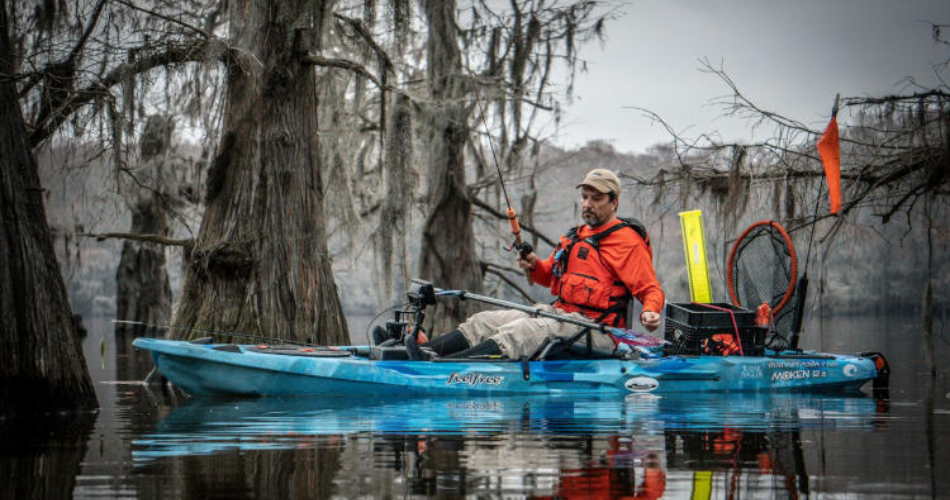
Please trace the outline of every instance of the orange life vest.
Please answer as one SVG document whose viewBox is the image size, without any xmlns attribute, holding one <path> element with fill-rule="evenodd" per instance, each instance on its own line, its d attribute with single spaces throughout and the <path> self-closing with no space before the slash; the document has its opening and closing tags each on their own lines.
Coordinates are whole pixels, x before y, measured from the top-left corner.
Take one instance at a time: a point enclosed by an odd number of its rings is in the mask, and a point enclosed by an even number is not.
<svg viewBox="0 0 950 500">
<path fill-rule="evenodd" d="M 578 236 L 579 227 L 574 227 L 562 236 L 555 252 L 555 260 L 552 272 L 554 279 L 552 290 L 558 297 L 555 306 L 572 312 L 579 310 L 596 321 L 618 326 L 625 326 L 627 307 L 632 297 L 625 285 L 604 262 L 599 250 L 601 241 L 617 231 L 628 228 L 636 232 L 650 249 L 649 237 L 643 225 L 635 219 L 621 219 L 620 223 L 613 226 L 604 231 L 583 239 Z"/>
</svg>

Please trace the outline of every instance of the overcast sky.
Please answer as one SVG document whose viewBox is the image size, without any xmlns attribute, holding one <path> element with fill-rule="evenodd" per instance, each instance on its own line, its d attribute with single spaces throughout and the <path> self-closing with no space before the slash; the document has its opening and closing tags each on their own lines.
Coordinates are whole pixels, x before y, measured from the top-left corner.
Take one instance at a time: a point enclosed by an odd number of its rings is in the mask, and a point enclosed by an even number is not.
<svg viewBox="0 0 950 500">
<path fill-rule="evenodd" d="M 933 64 L 950 58 L 950 46 L 933 44 L 930 22 L 950 25 L 950 0 L 804 0 L 786 1 L 762 0 L 634 0 L 622 4 L 623 17 L 608 26 L 606 45 L 585 46 L 581 55 L 589 61 L 588 72 L 577 76 L 575 100 L 567 109 L 557 143 L 575 147 L 593 139 L 605 139 L 624 152 L 644 152 L 648 146 L 670 139 L 663 129 L 629 106 L 653 109 L 678 130 L 692 134 L 719 131 L 725 139 L 748 137 L 748 125 L 734 119 L 718 118 L 719 110 L 709 100 L 728 94 L 727 88 L 716 76 L 699 72 L 701 57 L 723 66 L 742 92 L 758 105 L 822 129 L 827 120 L 836 92 L 844 97 L 896 93 L 906 89 L 905 77 L 913 76 L 921 83 L 935 85 Z M 944 33 L 950 40 L 950 27 Z"/>
</svg>

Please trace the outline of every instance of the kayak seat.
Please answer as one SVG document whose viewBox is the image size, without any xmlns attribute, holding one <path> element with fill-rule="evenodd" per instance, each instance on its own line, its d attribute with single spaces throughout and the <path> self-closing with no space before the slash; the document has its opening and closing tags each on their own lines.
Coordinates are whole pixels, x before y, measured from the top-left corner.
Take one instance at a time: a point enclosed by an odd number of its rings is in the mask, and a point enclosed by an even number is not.
<svg viewBox="0 0 950 500">
<path fill-rule="evenodd" d="M 613 350 L 601 349 L 595 347 L 589 350 L 586 342 L 575 342 L 568 347 L 558 352 L 545 357 L 546 360 L 573 360 L 596 359 L 609 359 L 619 357 Z"/>
<path fill-rule="evenodd" d="M 615 350 L 604 349 L 593 346 L 591 337 L 592 333 L 589 328 L 583 328 L 570 337 L 558 337 L 551 334 L 529 358 L 533 360 L 554 360 L 577 359 L 607 359 L 620 357 Z"/>
</svg>

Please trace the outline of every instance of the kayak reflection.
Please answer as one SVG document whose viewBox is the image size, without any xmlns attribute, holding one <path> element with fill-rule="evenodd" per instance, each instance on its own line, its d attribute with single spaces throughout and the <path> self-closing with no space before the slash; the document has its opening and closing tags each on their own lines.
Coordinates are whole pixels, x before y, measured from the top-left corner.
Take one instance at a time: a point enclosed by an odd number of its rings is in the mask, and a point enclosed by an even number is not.
<svg viewBox="0 0 950 500">
<path fill-rule="evenodd" d="M 374 451 L 351 466 L 367 468 L 367 476 L 379 476 L 381 468 L 393 476 L 405 475 L 409 494 L 470 494 L 487 490 L 517 491 L 531 496 L 563 498 L 600 492 L 604 498 L 658 498 L 666 491 L 668 474 L 703 498 L 702 492 L 739 487 L 738 479 L 746 469 L 775 479 L 768 488 L 808 493 L 809 489 L 800 433 L 804 429 L 872 431 L 885 409 L 870 398 L 787 394 L 736 395 L 636 396 L 619 401 L 615 398 L 574 399 L 543 397 L 456 398 L 282 398 L 230 399 L 194 398 L 171 411 L 152 432 L 133 441 L 133 458 L 140 466 L 175 457 L 215 456 L 232 451 L 251 458 L 275 450 L 337 450 L 344 461 L 348 450 Z M 346 490 L 335 494 L 367 492 Z"/>
</svg>

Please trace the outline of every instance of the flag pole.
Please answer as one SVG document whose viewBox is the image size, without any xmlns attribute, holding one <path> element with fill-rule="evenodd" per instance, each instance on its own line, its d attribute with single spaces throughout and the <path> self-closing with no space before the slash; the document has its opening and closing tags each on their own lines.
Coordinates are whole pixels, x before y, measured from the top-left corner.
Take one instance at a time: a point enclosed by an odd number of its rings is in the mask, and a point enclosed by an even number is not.
<svg viewBox="0 0 950 500">
<path fill-rule="evenodd" d="M 792 333 L 789 343 L 789 347 L 793 349 L 797 349 L 800 332 L 802 327 L 805 304 L 807 297 L 807 292 L 809 283 L 807 274 L 810 261 L 811 251 L 814 236 L 818 218 L 818 211 L 821 201 L 825 183 L 820 183 L 818 196 L 815 203 L 815 208 L 806 256 L 806 261 L 802 277 L 799 279 L 796 293 L 800 294 L 792 327 Z M 836 118 L 837 113 L 839 109 L 840 97 L 840 93 L 837 92 L 831 114 L 832 120 Z"/>
</svg>

